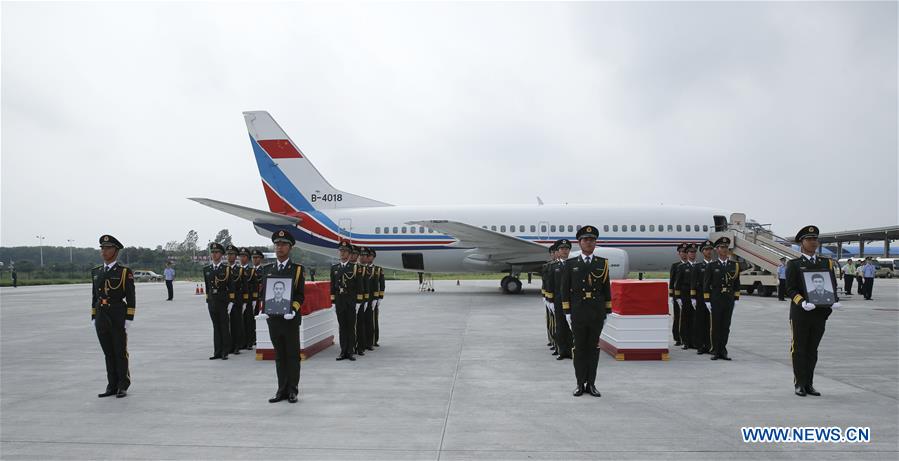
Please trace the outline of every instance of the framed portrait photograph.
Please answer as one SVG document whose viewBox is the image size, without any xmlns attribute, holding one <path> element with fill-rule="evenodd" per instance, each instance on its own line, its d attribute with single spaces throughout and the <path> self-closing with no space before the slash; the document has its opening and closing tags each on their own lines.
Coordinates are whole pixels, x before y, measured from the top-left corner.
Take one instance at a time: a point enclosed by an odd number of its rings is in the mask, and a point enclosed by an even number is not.
<svg viewBox="0 0 899 461">
<path fill-rule="evenodd" d="M 820 306 L 832 305 L 836 301 L 835 290 L 829 271 L 806 271 L 802 275 L 808 302 Z"/>
<path fill-rule="evenodd" d="M 289 313 L 292 309 L 291 307 L 292 291 L 292 281 L 290 277 L 267 277 L 265 285 L 264 313 L 270 316 L 282 316 Z"/>
</svg>

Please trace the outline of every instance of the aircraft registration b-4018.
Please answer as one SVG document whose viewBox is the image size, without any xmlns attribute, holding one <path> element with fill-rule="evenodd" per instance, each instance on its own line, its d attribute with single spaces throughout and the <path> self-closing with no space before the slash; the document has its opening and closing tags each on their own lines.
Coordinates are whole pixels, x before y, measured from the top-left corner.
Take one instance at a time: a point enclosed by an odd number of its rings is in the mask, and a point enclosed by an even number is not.
<svg viewBox="0 0 899 461">
<path fill-rule="evenodd" d="M 504 291 L 514 293 L 521 290 L 520 273 L 539 272 L 548 255 L 547 247 L 560 237 L 575 241 L 575 233 L 583 225 L 595 225 L 600 232 L 595 253 L 609 260 L 612 278 L 625 278 L 629 271 L 665 271 L 676 257 L 674 249 L 681 242 L 704 242 L 714 230 L 727 228 L 727 212 L 710 208 L 680 206 L 522 205 L 399 206 L 378 201 L 336 189 L 323 177 L 306 156 L 266 111 L 243 112 L 269 210 L 265 211 L 205 198 L 190 198 L 199 203 L 251 221 L 260 235 L 269 236 L 281 228 L 291 232 L 302 249 L 333 257 L 339 242 L 344 240 L 377 249 L 379 265 L 387 268 L 419 272 L 505 272 L 510 274 L 500 282 Z"/>
</svg>

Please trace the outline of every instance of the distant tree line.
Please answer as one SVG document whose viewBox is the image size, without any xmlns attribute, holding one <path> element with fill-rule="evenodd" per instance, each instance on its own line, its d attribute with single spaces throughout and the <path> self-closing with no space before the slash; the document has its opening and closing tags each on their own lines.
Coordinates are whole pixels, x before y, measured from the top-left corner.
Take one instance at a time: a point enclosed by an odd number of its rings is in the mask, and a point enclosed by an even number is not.
<svg viewBox="0 0 899 461">
<path fill-rule="evenodd" d="M 80 248 L 56 246 L 20 246 L 16 247 L 0 247 L 0 260 L 3 264 L 2 270 L 4 282 L 10 280 L 10 271 L 14 266 L 20 280 L 37 279 L 90 279 L 90 269 L 102 263 L 98 247 L 90 248 Z M 172 263 L 178 279 L 198 279 L 202 277 L 202 267 L 208 263 L 207 246 L 199 247 L 197 231 L 190 230 L 182 241 L 170 241 L 163 245 L 157 245 L 155 249 L 140 247 L 125 247 L 119 254 L 118 261 L 136 270 L 151 270 L 161 275 L 168 261 Z M 316 268 L 319 274 L 325 274 L 333 259 L 295 248 L 291 255 L 292 259 L 306 265 L 309 269 Z M 218 232 L 214 241 L 226 245 L 233 243 L 228 229 L 223 229 Z M 249 247 L 251 251 L 256 249 L 266 252 L 273 252 L 272 245 Z M 39 264 L 43 253 L 43 267 Z"/>
</svg>

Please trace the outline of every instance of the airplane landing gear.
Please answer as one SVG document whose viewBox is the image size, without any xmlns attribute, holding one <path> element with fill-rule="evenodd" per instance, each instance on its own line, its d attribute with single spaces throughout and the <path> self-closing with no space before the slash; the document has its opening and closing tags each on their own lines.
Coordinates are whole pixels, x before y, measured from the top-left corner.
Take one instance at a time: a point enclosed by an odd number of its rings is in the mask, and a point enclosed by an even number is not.
<svg viewBox="0 0 899 461">
<path fill-rule="evenodd" d="M 500 284 L 502 289 L 504 293 L 511 294 L 516 294 L 521 292 L 522 288 L 522 283 L 518 277 L 513 275 L 507 275 L 501 280 Z"/>
</svg>

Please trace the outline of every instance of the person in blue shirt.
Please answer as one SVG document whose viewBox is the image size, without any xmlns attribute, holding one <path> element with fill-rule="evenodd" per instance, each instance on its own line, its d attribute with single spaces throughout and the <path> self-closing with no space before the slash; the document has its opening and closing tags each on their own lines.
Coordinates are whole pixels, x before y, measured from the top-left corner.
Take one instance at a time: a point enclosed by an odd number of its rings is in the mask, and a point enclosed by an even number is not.
<svg viewBox="0 0 899 461">
<path fill-rule="evenodd" d="M 863 290 L 864 300 L 871 300 L 872 296 L 874 279 L 876 271 L 876 267 L 872 259 L 868 258 L 865 265 L 863 267 L 864 286 Z"/>
<path fill-rule="evenodd" d="M 785 301 L 786 274 L 786 258 L 781 256 L 780 260 L 780 264 L 778 267 L 778 297 L 780 301 Z"/>
<path fill-rule="evenodd" d="M 171 262 L 167 262 L 164 271 L 164 277 L 167 291 L 168 295 L 167 301 L 173 301 L 173 284 L 175 273 Z"/>
</svg>

